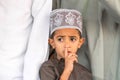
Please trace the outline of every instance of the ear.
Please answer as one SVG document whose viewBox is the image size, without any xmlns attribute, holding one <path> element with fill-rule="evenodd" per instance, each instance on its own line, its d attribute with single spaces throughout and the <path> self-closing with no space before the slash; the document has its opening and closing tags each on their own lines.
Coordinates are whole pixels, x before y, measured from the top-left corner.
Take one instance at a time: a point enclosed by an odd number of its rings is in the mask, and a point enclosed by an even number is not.
<svg viewBox="0 0 120 80">
<path fill-rule="evenodd" d="M 80 38 L 79 45 L 78 43 L 78 48 L 80 48 L 83 44 L 85 42 L 85 38 Z"/>
<path fill-rule="evenodd" d="M 52 47 L 54 50 L 55 47 L 54 40 L 50 38 L 49 39 L 48 41 L 49 43 Z"/>
</svg>

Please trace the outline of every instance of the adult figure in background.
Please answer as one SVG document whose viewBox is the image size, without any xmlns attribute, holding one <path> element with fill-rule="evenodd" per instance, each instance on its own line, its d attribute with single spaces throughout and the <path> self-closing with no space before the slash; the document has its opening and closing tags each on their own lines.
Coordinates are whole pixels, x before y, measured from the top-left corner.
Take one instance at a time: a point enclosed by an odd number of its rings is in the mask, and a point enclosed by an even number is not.
<svg viewBox="0 0 120 80">
<path fill-rule="evenodd" d="M 49 27 L 49 14 L 51 10 L 52 6 L 51 0 L 9 0 L 11 1 L 5 0 L 0 0 L 0 80 L 38 80 L 38 74 L 40 65 L 44 62 L 47 57 L 47 49 L 48 45 L 47 43 L 48 39 Z"/>
<path fill-rule="evenodd" d="M 99 21 L 102 23 L 100 23 L 102 27 L 102 31 L 101 33 L 103 36 L 103 49 L 104 53 L 103 51 L 104 55 L 104 79 L 107 80 L 120 80 L 120 8 L 119 10 L 120 6 L 120 0 L 100 0 L 99 3 L 99 12 L 102 12 L 100 13 L 101 17 L 100 16 Z"/>
<path fill-rule="evenodd" d="M 67 8 L 75 8 L 79 10 L 83 10 L 81 12 L 83 11 L 83 15 L 85 20 L 86 32 L 88 39 L 88 44 L 90 53 L 89 57 L 90 57 L 92 71 L 94 78 L 94 80 L 119 80 L 120 78 L 119 76 L 120 72 L 120 58 L 119 60 L 120 54 L 119 55 L 120 51 L 119 49 L 120 45 L 120 11 L 119 6 L 120 8 L 120 1 L 118 0 L 82 0 L 73 0 L 75 1 L 69 0 L 69 2 L 66 0 L 61 0 L 60 3 L 61 5 L 58 7 Z M 90 36 L 93 35 L 92 37 Z"/>
<path fill-rule="evenodd" d="M 89 6 L 86 13 L 86 23 L 87 21 L 86 27 L 88 38 L 89 47 L 91 56 L 92 70 L 93 74 L 95 78 L 93 79 L 98 80 L 119 80 L 120 78 L 119 76 L 120 72 L 120 54 L 119 55 L 120 51 L 119 49 L 120 43 L 120 12 L 119 10 L 120 4 L 119 0 L 108 0 L 110 1 L 104 0 L 91 0 L 93 1 L 89 2 Z M 92 35 L 93 35 L 93 37 L 89 37 Z"/>
</svg>

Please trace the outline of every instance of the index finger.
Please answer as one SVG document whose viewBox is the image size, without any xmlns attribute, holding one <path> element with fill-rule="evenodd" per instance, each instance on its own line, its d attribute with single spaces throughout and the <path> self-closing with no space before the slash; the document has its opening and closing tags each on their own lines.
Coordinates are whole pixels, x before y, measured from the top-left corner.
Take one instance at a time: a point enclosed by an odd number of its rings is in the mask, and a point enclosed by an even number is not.
<svg viewBox="0 0 120 80">
<path fill-rule="evenodd" d="M 65 48 L 65 57 L 69 56 L 68 55 L 68 50 L 69 49 Z"/>
</svg>

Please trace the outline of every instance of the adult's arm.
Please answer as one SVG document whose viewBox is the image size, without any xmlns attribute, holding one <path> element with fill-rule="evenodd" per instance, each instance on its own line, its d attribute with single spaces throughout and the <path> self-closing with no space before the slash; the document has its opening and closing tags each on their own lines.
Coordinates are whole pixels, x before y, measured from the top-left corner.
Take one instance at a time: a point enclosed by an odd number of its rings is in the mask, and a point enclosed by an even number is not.
<svg viewBox="0 0 120 80">
<path fill-rule="evenodd" d="M 38 75 L 39 69 L 42 63 L 46 60 L 48 56 L 47 51 L 48 46 L 48 42 L 49 26 L 49 15 L 52 8 L 52 0 L 33 0 L 33 3 L 31 8 L 31 12 L 33 17 L 33 21 L 31 33 L 29 39 L 27 50 L 24 60 L 24 65 L 23 76 L 23 80 L 39 80 L 39 76 Z"/>
</svg>

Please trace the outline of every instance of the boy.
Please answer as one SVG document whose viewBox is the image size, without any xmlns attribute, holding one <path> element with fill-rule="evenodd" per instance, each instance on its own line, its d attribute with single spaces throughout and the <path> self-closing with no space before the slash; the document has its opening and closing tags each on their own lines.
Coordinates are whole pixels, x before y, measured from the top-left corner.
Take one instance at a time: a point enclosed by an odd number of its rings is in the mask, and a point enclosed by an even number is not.
<svg viewBox="0 0 120 80">
<path fill-rule="evenodd" d="M 77 56 L 77 52 L 78 48 L 80 48 L 84 42 L 84 37 L 83 39 L 81 35 L 82 33 L 82 23 L 81 16 L 80 12 L 76 11 L 77 10 L 63 9 L 57 9 L 52 11 L 50 18 L 50 34 L 49 43 L 51 46 L 55 51 L 55 52 L 52 59 L 49 60 L 44 63 L 43 64 L 40 69 L 40 76 L 41 80 L 92 80 L 92 78 L 91 74 L 86 68 L 79 64 L 78 63 Z"/>
</svg>

